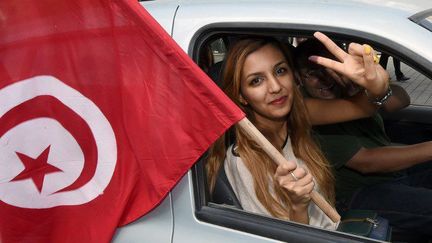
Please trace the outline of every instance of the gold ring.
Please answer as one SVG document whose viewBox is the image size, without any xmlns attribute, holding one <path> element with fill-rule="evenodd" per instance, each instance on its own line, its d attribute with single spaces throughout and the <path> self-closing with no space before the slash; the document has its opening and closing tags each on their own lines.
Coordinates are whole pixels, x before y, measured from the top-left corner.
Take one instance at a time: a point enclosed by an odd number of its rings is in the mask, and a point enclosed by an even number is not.
<svg viewBox="0 0 432 243">
<path fill-rule="evenodd" d="M 290 173 L 294 180 L 297 181 L 298 179 L 293 173 L 292 171 L 291 173 Z"/>
<path fill-rule="evenodd" d="M 378 64 L 379 63 L 379 59 L 380 59 L 376 53 L 374 53 L 373 57 L 374 63 Z"/>
</svg>

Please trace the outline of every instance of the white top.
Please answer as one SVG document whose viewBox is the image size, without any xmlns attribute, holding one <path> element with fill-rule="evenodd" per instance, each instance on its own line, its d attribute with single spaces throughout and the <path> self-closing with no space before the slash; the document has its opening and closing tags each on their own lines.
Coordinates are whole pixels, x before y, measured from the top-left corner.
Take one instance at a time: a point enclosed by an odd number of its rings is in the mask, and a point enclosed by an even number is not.
<svg viewBox="0 0 432 243">
<path fill-rule="evenodd" d="M 240 203 L 244 210 L 263 215 L 272 217 L 271 215 L 256 197 L 252 175 L 247 168 L 240 157 L 233 155 L 232 150 L 232 144 L 228 149 L 224 165 L 225 171 L 228 179 Z M 321 209 L 317 207 L 315 203 L 311 201 L 308 208 L 309 218 L 309 225 L 310 225 L 326 229 L 335 230 L 337 227 L 337 223 L 333 223 L 331 219 L 327 217 Z M 287 142 L 283 149 L 283 156 L 289 160 L 296 161 L 298 166 L 305 168 L 307 167 L 302 160 L 296 158 L 293 152 L 290 138 L 288 138 Z M 316 182 L 315 184 L 315 190 L 320 192 Z M 273 193 L 272 185 L 270 183 L 269 190 Z"/>
</svg>

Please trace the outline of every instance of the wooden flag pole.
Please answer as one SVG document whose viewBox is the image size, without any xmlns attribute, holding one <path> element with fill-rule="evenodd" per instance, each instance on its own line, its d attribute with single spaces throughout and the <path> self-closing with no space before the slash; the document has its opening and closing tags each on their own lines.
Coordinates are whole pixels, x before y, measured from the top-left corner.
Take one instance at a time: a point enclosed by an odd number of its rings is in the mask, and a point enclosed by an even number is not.
<svg viewBox="0 0 432 243">
<path fill-rule="evenodd" d="M 279 165 L 283 163 L 290 163 L 262 134 L 246 117 L 239 121 L 238 125 L 260 145 L 261 145 L 263 149 L 269 156 L 275 162 Z M 334 208 L 317 192 L 314 189 L 310 195 L 313 202 L 335 223 L 340 221 L 340 216 Z"/>
</svg>

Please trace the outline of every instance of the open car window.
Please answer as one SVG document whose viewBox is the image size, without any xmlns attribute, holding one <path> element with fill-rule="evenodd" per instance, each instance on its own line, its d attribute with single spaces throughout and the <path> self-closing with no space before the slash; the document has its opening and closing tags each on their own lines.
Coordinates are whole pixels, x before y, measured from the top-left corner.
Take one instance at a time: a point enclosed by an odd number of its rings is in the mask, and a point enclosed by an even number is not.
<svg viewBox="0 0 432 243">
<path fill-rule="evenodd" d="M 391 55 L 387 64 L 387 69 L 391 77 L 391 82 L 404 88 L 411 97 L 411 105 L 403 111 L 385 117 L 386 130 L 391 139 L 398 143 L 409 144 L 428 140 L 432 140 L 432 134 L 423 135 L 422 131 L 432 128 L 432 119 L 425 119 L 425 117 L 432 117 L 432 75 L 430 67 L 416 61 L 422 57 L 407 55 L 403 52 L 398 52 L 393 44 L 388 44 L 378 37 L 365 35 L 360 35 L 354 31 L 344 30 L 327 30 L 330 38 L 346 45 L 351 42 L 369 43 L 382 53 L 387 53 Z M 317 237 L 325 241 L 329 240 L 335 242 L 359 241 L 364 242 L 372 239 L 360 238 L 354 235 L 321 229 L 306 225 L 276 219 L 253 214 L 244 211 L 235 206 L 218 203 L 211 198 L 208 187 L 204 167 L 205 155 L 198 164 L 193 168 L 196 215 L 198 219 L 214 224 L 279 240 L 295 240 L 303 242 L 317 242 Z M 230 47 L 236 40 L 245 36 L 256 35 L 265 35 L 274 37 L 295 48 L 299 39 L 306 38 L 311 38 L 314 31 L 313 27 L 302 29 L 297 26 L 293 29 L 287 28 L 242 28 L 225 28 L 217 26 L 213 29 L 208 29 L 197 35 L 193 44 L 192 57 L 217 84 L 221 86 L 221 76 L 223 69 L 223 61 Z M 393 57 L 401 62 L 401 71 L 410 79 L 398 83 L 393 64 Z M 303 235 L 300 239 L 299 234 Z"/>
</svg>

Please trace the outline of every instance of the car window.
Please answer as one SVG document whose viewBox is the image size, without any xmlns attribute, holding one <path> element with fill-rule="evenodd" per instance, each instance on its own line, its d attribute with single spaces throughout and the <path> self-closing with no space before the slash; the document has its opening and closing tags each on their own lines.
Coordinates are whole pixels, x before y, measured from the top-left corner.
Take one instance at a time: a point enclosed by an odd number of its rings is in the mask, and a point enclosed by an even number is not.
<svg viewBox="0 0 432 243">
<path fill-rule="evenodd" d="M 429 9 L 422 12 L 420 12 L 410 17 L 409 19 L 415 23 L 416 23 L 421 26 L 430 31 L 432 31 L 432 10 L 430 9 Z"/>
<path fill-rule="evenodd" d="M 390 74 L 391 82 L 400 86 L 404 88 L 410 97 L 411 99 L 411 105 L 432 106 L 432 81 L 427 77 L 413 68 L 406 64 L 402 61 L 400 61 L 400 69 L 404 76 L 408 80 L 398 80 L 396 69 L 394 64 L 393 57 L 390 57 L 387 66 L 387 70 Z"/>
<path fill-rule="evenodd" d="M 425 18 L 420 22 L 420 25 L 431 31 L 432 31 L 432 16 L 429 16 Z"/>
<path fill-rule="evenodd" d="M 222 38 L 218 38 L 216 39 L 210 43 L 210 49 L 211 49 L 214 61 L 214 63 L 217 63 L 223 61 L 225 57 L 227 49 L 226 45 L 223 39 Z"/>
<path fill-rule="evenodd" d="M 205 158 L 199 163 L 195 168 L 197 197 L 196 204 L 201 211 L 197 209 L 197 215 L 200 219 L 223 226 L 253 233 L 259 231 L 263 236 L 276 237 L 286 234 L 293 237 L 289 230 L 304 231 L 312 230 L 312 234 L 334 237 L 341 233 L 319 229 L 306 225 L 299 225 L 295 223 L 272 219 L 264 219 L 267 218 L 242 211 L 235 203 L 228 203 L 216 201 L 211 197 L 205 175 L 204 164 Z M 211 54 L 211 61 L 207 67 L 202 69 L 220 86 L 220 76 L 223 69 L 223 61 L 231 43 L 245 35 L 270 35 L 280 40 L 291 48 L 295 48 L 304 38 L 312 38 L 313 30 L 295 31 L 290 32 L 286 30 L 276 31 L 275 30 L 254 32 L 249 29 L 245 30 L 245 34 L 240 30 L 236 32 L 230 31 L 224 34 L 219 29 L 217 35 L 213 37 L 207 33 L 202 39 L 197 38 L 193 57 L 202 68 L 207 60 L 196 54 L 204 52 Z M 416 65 L 404 63 L 410 58 L 398 53 L 390 52 L 399 57 L 401 71 L 407 80 L 403 80 L 396 74 L 392 56 L 389 56 L 386 68 L 390 75 L 392 83 L 404 87 L 411 99 L 411 105 L 426 107 L 432 107 L 432 80 L 416 69 Z M 432 121 L 425 119 L 425 115 L 432 115 L 432 109 L 426 112 L 413 107 L 408 115 L 400 113 L 384 116 L 386 130 L 391 139 L 398 143 L 409 144 L 421 141 L 432 140 L 432 135 L 421 135 L 422 131 L 432 128 Z M 360 37 L 333 34 L 333 39 L 346 49 L 351 41 L 366 42 Z M 259 230 L 253 227 L 265 227 L 261 223 L 266 222 L 273 231 Z M 378 43 L 380 47 L 384 47 L 380 54 L 387 53 L 386 43 Z M 258 222 L 258 226 L 248 226 L 247 222 L 251 221 Z M 353 234 L 350 239 L 357 239 Z"/>
</svg>

